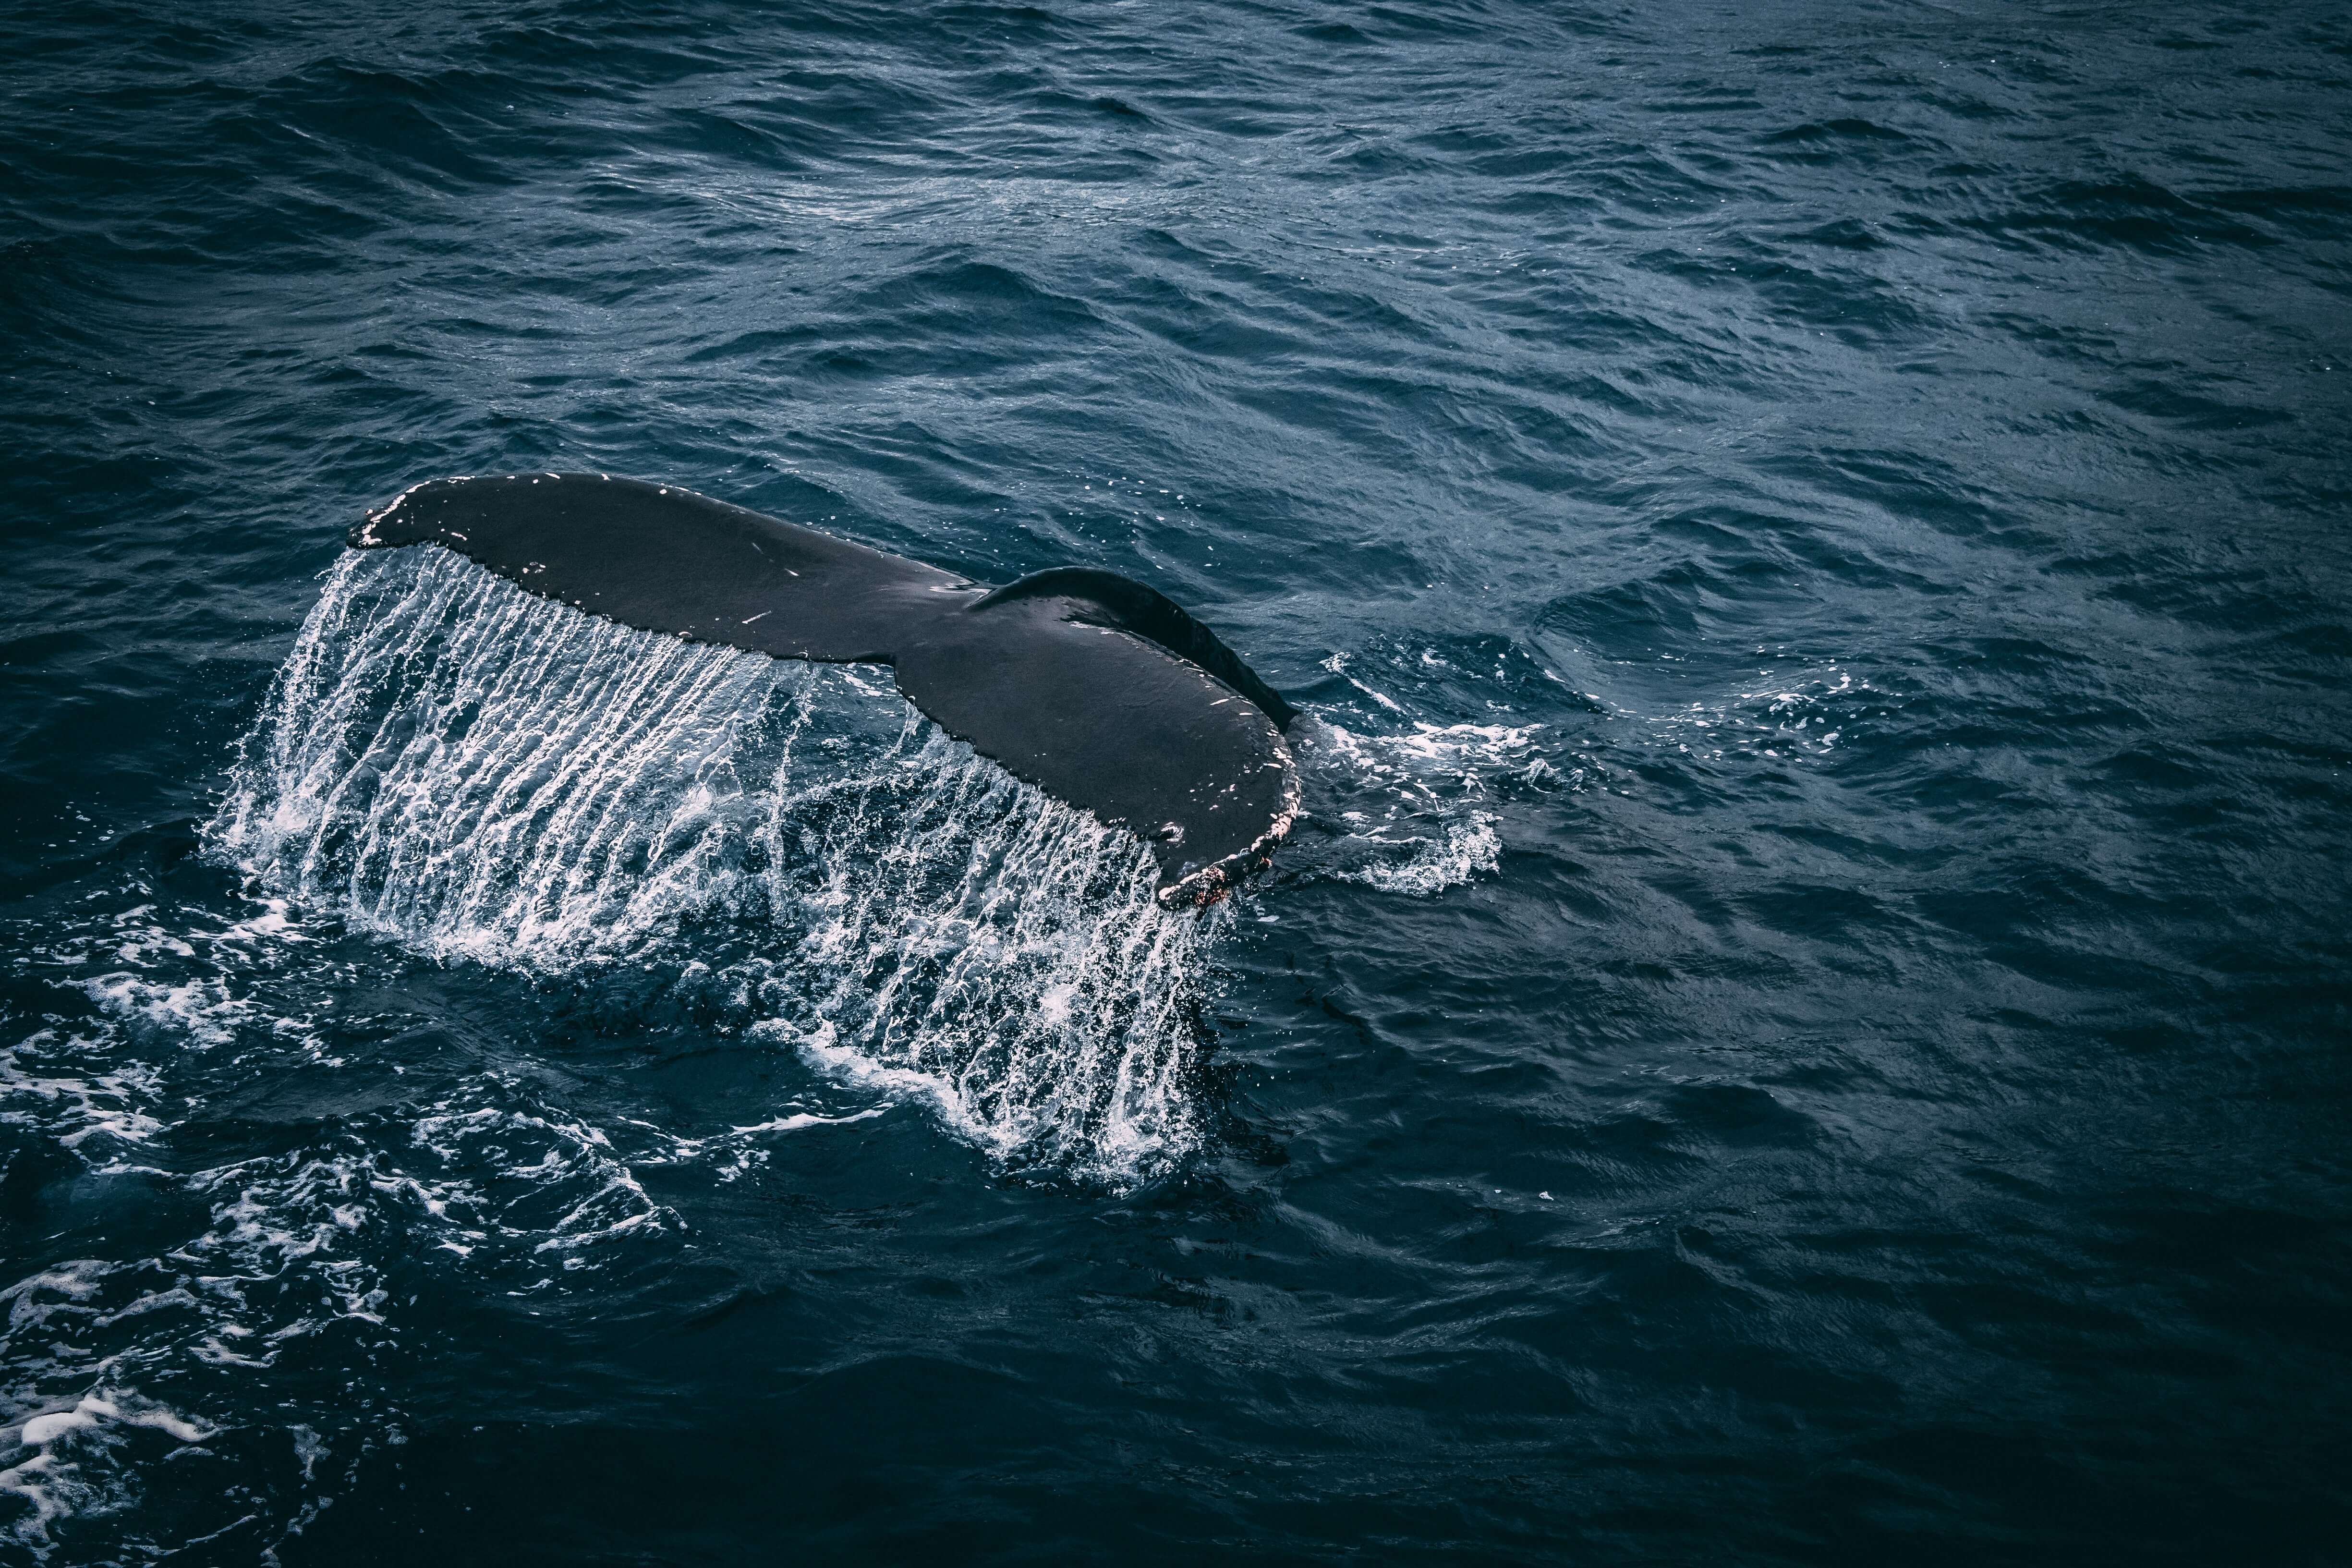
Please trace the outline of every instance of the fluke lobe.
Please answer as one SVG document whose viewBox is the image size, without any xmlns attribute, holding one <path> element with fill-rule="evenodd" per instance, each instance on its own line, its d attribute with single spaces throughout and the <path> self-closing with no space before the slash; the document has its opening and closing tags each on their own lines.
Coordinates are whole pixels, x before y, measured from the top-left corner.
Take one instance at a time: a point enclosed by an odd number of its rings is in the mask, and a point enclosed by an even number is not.
<svg viewBox="0 0 2352 1568">
<path fill-rule="evenodd" d="M 677 488 L 593 474 L 530 474 L 434 480 L 409 489 L 350 531 L 358 549 L 434 543 L 461 553 L 533 593 L 627 625 L 792 659 L 889 664 L 903 695 L 949 732 L 1027 782 L 1148 841 L 1160 864 L 1159 898 L 1170 906 L 1213 901 L 1288 831 L 1298 804 L 1297 773 L 1283 734 L 1296 712 L 1196 619 L 1154 589 L 1111 573 L 1082 568 L 1048 569 L 997 588 Z"/>
</svg>

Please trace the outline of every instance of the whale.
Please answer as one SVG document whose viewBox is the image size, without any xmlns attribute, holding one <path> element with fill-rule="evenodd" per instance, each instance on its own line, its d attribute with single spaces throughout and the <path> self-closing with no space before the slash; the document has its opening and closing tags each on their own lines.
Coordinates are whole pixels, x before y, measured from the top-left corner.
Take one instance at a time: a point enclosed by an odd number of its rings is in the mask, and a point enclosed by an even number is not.
<svg viewBox="0 0 2352 1568">
<path fill-rule="evenodd" d="M 1298 769 L 1286 736 L 1298 712 L 1195 617 L 1152 587 L 1107 570 L 1067 565 L 994 585 L 668 484 L 599 474 L 549 472 L 437 479 L 411 486 L 349 530 L 348 544 L 360 550 L 435 546 L 459 553 L 529 592 L 624 625 L 785 659 L 888 666 L 904 698 L 950 734 L 1028 784 L 1144 842 L 1157 864 L 1156 897 L 1170 909 L 1219 901 L 1286 837 L 1299 811 Z"/>
</svg>

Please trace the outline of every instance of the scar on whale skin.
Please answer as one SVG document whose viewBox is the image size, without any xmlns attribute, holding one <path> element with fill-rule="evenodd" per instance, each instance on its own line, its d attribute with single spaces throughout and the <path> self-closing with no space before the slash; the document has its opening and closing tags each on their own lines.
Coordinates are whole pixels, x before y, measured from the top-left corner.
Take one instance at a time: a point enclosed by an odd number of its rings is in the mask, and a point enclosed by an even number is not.
<svg viewBox="0 0 2352 1568">
<path fill-rule="evenodd" d="M 463 554 L 531 593 L 627 625 L 789 659 L 890 665 L 903 695 L 949 732 L 1024 780 L 1146 841 L 1160 866 L 1158 897 L 1170 907 L 1216 902 L 1289 831 L 1299 804 L 1297 770 L 1284 734 L 1297 712 L 1198 620 L 1152 588 L 1105 570 L 1057 567 L 996 587 L 682 489 L 600 474 L 537 474 L 438 479 L 411 487 L 350 531 L 357 549 L 436 544 Z"/>
</svg>

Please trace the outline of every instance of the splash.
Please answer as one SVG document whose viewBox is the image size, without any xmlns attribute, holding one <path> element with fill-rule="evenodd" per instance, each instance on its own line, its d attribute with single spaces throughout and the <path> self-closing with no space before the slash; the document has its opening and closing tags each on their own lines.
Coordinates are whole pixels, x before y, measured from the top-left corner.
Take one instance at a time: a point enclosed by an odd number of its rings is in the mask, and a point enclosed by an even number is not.
<svg viewBox="0 0 2352 1568">
<path fill-rule="evenodd" d="M 1330 874 L 1337 879 L 1356 882 L 1383 891 L 1423 898 L 1467 882 L 1478 875 L 1494 873 L 1500 864 L 1501 844 L 1490 816 L 1483 813 L 1444 826 L 1440 838 L 1414 837 L 1399 840 L 1366 837 L 1386 852 L 1384 857 L 1336 867 Z"/>
<path fill-rule="evenodd" d="M 923 720 L 867 672 L 786 662 L 622 626 L 541 600 L 441 551 L 346 556 L 331 572 L 246 747 L 208 834 L 212 850 L 269 892 L 432 956 L 551 975 L 650 965 L 752 1037 L 785 1042 L 835 1078 L 935 1104 L 944 1122 L 1010 1167 L 1044 1166 L 1123 1184 L 1160 1173 L 1199 1144 L 1190 1012 L 1216 922 L 1160 910 L 1143 846 L 1015 781 Z"/>
<path fill-rule="evenodd" d="M 1312 774 L 1327 821 L 1325 842 L 1291 858 L 1315 866 L 1323 876 L 1394 894 L 1427 898 L 1497 870 L 1503 847 L 1490 806 L 1498 791 L 1512 785 L 1544 787 L 1557 779 L 1557 769 L 1544 753 L 1539 724 L 1416 723 L 1388 735 L 1360 733 L 1332 719 L 1317 718 L 1300 731 L 1299 753 Z"/>
</svg>

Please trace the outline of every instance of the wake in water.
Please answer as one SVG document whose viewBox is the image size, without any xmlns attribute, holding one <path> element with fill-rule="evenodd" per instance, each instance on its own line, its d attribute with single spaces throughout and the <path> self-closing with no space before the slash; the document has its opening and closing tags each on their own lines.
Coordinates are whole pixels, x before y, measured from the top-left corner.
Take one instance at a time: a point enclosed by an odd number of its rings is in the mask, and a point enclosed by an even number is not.
<svg viewBox="0 0 2352 1568">
<path fill-rule="evenodd" d="M 290 654 L 207 833 L 212 851 L 273 892 L 429 955 L 553 975 L 650 964 L 751 1037 L 788 1042 L 835 1077 L 931 1101 L 947 1123 L 1010 1167 L 1042 1166 L 1123 1185 L 1163 1173 L 1200 1143 L 1201 1118 L 1192 1095 L 1192 1023 L 1210 923 L 1157 907 L 1150 858 L 1139 844 L 1021 784 L 944 735 L 856 668 L 789 663 L 620 626 L 530 595 L 455 556 L 425 550 L 340 561 Z"/>
</svg>

